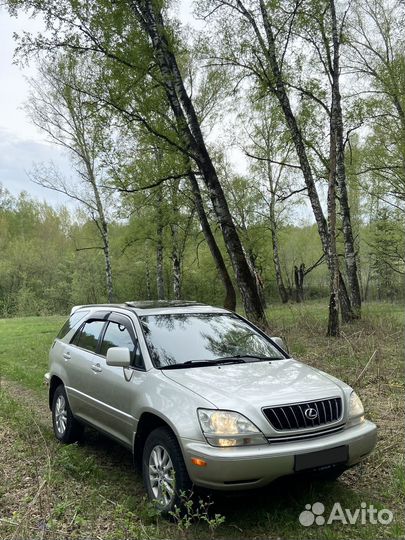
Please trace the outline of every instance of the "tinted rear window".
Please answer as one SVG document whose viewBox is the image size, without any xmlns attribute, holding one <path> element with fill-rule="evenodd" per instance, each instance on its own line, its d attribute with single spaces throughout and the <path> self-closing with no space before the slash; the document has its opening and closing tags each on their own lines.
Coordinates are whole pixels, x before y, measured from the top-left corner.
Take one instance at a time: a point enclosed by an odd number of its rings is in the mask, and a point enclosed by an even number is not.
<svg viewBox="0 0 405 540">
<path fill-rule="evenodd" d="M 57 336 L 58 339 L 61 339 L 67 335 L 89 312 L 88 310 L 84 311 L 78 311 L 74 312 L 64 324 Z"/>
<path fill-rule="evenodd" d="M 97 347 L 99 339 L 101 332 L 105 325 L 105 321 L 94 320 L 85 323 L 82 329 L 77 333 L 72 342 L 74 344 L 78 346 L 91 352 L 96 352 Z"/>
</svg>

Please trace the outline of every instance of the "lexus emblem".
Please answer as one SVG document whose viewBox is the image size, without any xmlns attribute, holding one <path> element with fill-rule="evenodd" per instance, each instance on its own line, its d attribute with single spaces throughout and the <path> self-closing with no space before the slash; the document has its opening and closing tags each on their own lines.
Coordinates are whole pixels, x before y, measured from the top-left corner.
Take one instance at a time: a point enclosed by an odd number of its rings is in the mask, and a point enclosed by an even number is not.
<svg viewBox="0 0 405 540">
<path fill-rule="evenodd" d="M 316 409 L 309 407 L 304 412 L 305 416 L 309 419 L 311 420 L 315 420 L 318 416 L 318 413 Z"/>
</svg>

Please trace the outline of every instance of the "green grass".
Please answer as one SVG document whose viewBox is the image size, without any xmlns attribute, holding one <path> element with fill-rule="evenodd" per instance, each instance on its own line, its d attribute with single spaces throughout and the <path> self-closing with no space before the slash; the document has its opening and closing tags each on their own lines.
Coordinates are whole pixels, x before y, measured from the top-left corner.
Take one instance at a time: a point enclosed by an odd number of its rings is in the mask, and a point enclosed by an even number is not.
<svg viewBox="0 0 405 540">
<path fill-rule="evenodd" d="M 6 381 L 0 392 L 0 538 L 146 538 L 206 538 L 213 535 L 218 538 L 325 538 L 399 538 L 404 536 L 403 513 L 405 483 L 403 437 L 403 389 L 402 337 L 403 333 L 402 311 L 399 306 L 375 303 L 365 306 L 363 320 L 343 328 L 342 339 L 325 338 L 327 310 L 324 303 L 313 302 L 303 305 L 272 306 L 268 313 L 273 335 L 282 335 L 296 356 L 353 384 L 365 403 L 367 415 L 379 425 L 379 439 L 376 452 L 361 465 L 347 472 L 335 483 L 310 482 L 297 479 L 279 481 L 263 490 L 229 496 L 216 496 L 213 511 L 225 516 L 225 523 L 213 532 L 204 521 L 188 527 L 183 524 L 169 523 L 159 518 L 145 496 L 140 477 L 133 470 L 130 452 L 89 429 L 82 444 L 65 447 L 57 443 L 52 433 L 43 378 L 48 362 L 48 350 L 65 317 L 27 318 L 0 320 L 0 374 Z M 306 504 L 319 501 L 325 505 L 327 515 L 335 502 L 354 511 L 362 502 L 394 511 L 395 520 L 389 525 L 349 525 L 335 524 L 306 527 L 300 525 L 298 517 Z M 363 368 L 375 351 L 373 358 L 365 372 Z"/>
<path fill-rule="evenodd" d="M 52 316 L 50 317 L 30 317 L 10 319 L 0 319 L 0 375 L 12 379 L 37 392 L 44 389 L 42 386 L 43 378 L 48 362 L 48 354 L 53 340 L 67 317 L 61 316 Z"/>
</svg>

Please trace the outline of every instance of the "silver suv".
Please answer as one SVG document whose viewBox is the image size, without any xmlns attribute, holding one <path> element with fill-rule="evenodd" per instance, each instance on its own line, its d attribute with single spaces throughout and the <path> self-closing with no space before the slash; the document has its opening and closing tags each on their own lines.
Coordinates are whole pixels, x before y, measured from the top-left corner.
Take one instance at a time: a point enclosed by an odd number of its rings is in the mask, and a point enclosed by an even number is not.
<svg viewBox="0 0 405 540">
<path fill-rule="evenodd" d="M 45 376 L 49 389 L 49 399 L 55 435 L 61 442 L 70 443 L 79 438 L 86 423 L 127 446 L 141 465 L 146 490 L 163 513 L 168 513 L 181 504 L 181 494 L 196 485 L 218 490 L 235 490 L 264 486 L 280 476 L 303 472 L 334 478 L 369 454 L 376 444 L 376 426 L 365 418 L 362 403 L 351 387 L 331 376 L 291 358 L 279 338 L 270 338 L 244 318 L 227 310 L 189 302 L 180 303 L 166 302 L 130 302 L 120 305 L 92 305 L 75 307 L 51 347 L 49 372 Z"/>
</svg>

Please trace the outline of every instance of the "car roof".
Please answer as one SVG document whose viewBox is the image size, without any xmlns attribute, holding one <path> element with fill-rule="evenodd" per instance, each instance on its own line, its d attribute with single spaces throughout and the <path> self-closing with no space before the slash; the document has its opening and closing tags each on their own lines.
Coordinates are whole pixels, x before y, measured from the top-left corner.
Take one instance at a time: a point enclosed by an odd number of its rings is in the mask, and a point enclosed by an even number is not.
<svg viewBox="0 0 405 540">
<path fill-rule="evenodd" d="M 149 300 L 147 301 L 130 301 L 123 303 L 111 304 L 91 304 L 74 306 L 71 311 L 72 313 L 80 309 L 100 310 L 113 309 L 124 309 L 134 312 L 139 316 L 184 313 L 229 313 L 229 311 L 225 309 L 205 304 L 192 301 L 185 301 Z"/>
</svg>

